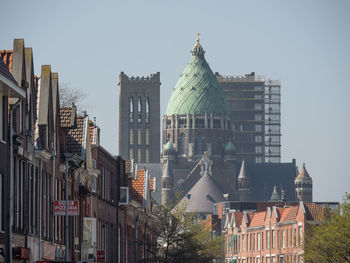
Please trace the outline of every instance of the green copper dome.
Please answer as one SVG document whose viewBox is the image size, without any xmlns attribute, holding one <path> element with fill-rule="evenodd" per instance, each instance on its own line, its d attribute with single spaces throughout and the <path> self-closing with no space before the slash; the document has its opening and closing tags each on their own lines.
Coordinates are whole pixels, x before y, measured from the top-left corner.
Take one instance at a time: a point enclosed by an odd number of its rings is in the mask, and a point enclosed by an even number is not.
<svg viewBox="0 0 350 263">
<path fill-rule="evenodd" d="M 191 59 L 184 70 L 174 89 L 169 101 L 168 106 L 166 111 L 166 115 L 179 114 L 177 115 L 195 114 L 199 115 L 210 114 L 219 115 L 227 113 L 227 106 L 224 97 L 223 92 L 220 87 L 214 74 L 210 68 L 204 57 L 204 51 L 197 36 L 196 43 L 192 50 L 192 55 Z"/>
</svg>

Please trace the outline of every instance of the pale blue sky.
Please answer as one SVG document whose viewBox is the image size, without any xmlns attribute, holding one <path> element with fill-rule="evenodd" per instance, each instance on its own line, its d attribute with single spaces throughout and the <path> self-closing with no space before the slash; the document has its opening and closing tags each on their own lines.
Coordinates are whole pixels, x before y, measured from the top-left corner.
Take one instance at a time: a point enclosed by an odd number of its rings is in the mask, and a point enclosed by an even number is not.
<svg viewBox="0 0 350 263">
<path fill-rule="evenodd" d="M 201 31 L 201 42 L 206 51 L 206 57 L 213 71 L 217 71 L 224 75 L 241 75 L 253 71 L 272 79 L 280 79 L 282 83 L 282 160 L 290 162 L 295 157 L 299 166 L 304 162 L 314 181 L 314 200 L 319 201 L 340 201 L 345 192 L 350 190 L 350 175 L 348 163 L 350 158 L 350 90 L 350 1 L 343 0 L 331 1 L 312 0 L 302 1 L 159 1 L 90 1 L 70 0 L 12 1 L 2 0 L 0 22 L 1 26 L 0 49 L 12 49 L 13 38 L 25 38 L 25 45 L 33 48 L 36 74 L 40 74 L 40 65 L 51 64 L 53 70 L 59 72 L 60 80 L 84 91 L 88 96 L 85 103 L 90 106 L 86 109 L 91 118 L 96 117 L 102 132 L 102 145 L 112 153 L 117 155 L 117 90 L 118 76 L 121 70 L 130 75 L 147 75 L 161 71 L 161 109 L 163 114 L 172 89 L 190 57 L 190 51 L 195 41 L 195 32 Z"/>
</svg>

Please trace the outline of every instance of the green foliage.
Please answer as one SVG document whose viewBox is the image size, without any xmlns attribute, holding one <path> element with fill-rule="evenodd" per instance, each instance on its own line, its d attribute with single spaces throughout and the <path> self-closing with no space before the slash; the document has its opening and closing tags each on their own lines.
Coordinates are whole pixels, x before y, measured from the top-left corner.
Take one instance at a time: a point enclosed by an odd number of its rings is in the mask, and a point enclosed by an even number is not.
<svg viewBox="0 0 350 263">
<path fill-rule="evenodd" d="M 222 237 L 212 237 L 211 232 L 200 222 L 195 214 L 185 213 L 187 205 L 185 202 L 172 209 L 168 206 L 159 206 L 156 216 L 156 224 L 158 228 L 158 256 L 159 262 L 181 262 L 185 263 L 206 262 L 212 262 L 213 259 L 220 258 L 222 249 Z"/>
<path fill-rule="evenodd" d="M 344 201 L 341 205 L 341 209 L 336 213 L 331 213 L 327 210 L 323 222 L 318 225 L 313 225 L 309 224 L 306 231 L 305 242 L 305 262 L 315 262 L 319 263 L 328 262 L 350 262 L 350 194 L 346 194 Z"/>
</svg>

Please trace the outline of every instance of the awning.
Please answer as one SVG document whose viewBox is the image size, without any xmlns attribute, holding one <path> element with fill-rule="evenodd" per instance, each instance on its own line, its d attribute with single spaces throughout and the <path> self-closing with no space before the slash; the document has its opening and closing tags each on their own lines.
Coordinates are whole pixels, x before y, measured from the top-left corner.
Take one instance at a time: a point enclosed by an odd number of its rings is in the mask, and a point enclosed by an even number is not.
<svg viewBox="0 0 350 263">
<path fill-rule="evenodd" d="M 232 263 L 236 263 L 236 259 L 232 259 L 231 262 Z"/>
</svg>

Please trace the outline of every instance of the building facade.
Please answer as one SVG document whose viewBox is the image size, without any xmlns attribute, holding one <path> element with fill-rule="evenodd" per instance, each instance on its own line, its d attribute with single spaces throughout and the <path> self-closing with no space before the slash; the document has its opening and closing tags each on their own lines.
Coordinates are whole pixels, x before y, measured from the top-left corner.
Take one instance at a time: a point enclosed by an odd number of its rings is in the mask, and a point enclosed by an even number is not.
<svg viewBox="0 0 350 263">
<path fill-rule="evenodd" d="M 250 263 L 250 262 L 261 263 L 288 262 L 299 263 L 303 262 L 304 244 L 304 234 L 310 222 L 315 223 L 322 221 L 324 213 L 324 208 L 312 203 L 301 203 L 295 206 L 283 207 L 267 207 L 265 211 L 257 212 L 238 212 L 233 210 L 226 215 L 224 228 L 225 242 L 225 262 Z"/>
<path fill-rule="evenodd" d="M 281 160 L 281 126 L 280 105 L 281 101 L 280 88 L 281 88 L 280 81 L 270 80 L 265 80 L 265 77 L 258 76 L 253 72 L 242 77 L 222 76 L 216 72 L 216 77 L 223 91 L 228 108 L 229 116 L 232 122 L 233 128 L 233 135 L 232 139 L 236 149 L 237 162 L 241 162 L 244 160 L 249 163 L 262 163 L 266 162 L 279 163 Z"/>
<path fill-rule="evenodd" d="M 119 78 L 119 135 L 118 139 L 119 147 L 119 154 L 126 159 L 134 160 L 139 163 L 158 163 L 160 160 L 160 100 L 160 73 L 152 74 L 148 77 L 129 77 L 121 71 Z"/>
</svg>

